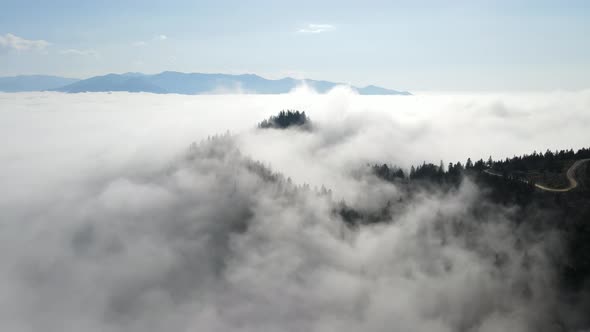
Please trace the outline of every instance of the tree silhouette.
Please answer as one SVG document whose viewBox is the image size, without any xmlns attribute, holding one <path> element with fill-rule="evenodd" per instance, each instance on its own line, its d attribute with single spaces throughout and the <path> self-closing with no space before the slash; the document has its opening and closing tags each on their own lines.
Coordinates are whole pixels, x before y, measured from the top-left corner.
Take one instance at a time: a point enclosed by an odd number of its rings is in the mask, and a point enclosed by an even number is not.
<svg viewBox="0 0 590 332">
<path fill-rule="evenodd" d="M 277 116 L 272 115 L 269 119 L 265 120 L 258 124 L 258 128 L 263 129 L 285 129 L 291 127 L 296 127 L 307 130 L 311 129 L 311 122 L 309 118 L 304 112 L 287 110 L 287 111 L 281 110 Z"/>
</svg>

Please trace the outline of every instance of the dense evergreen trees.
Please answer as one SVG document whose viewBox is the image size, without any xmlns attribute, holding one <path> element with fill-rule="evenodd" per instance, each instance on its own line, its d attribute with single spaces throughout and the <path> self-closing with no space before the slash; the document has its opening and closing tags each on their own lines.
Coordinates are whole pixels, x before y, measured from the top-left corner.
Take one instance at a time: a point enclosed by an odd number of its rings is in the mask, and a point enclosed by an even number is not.
<svg viewBox="0 0 590 332">
<path fill-rule="evenodd" d="M 590 149 L 586 148 L 582 148 L 575 152 L 571 149 L 552 152 L 548 150 L 544 153 L 539 153 L 535 152 L 529 155 L 517 156 L 503 160 L 494 161 L 491 155 L 485 163 L 483 159 L 478 160 L 474 163 L 471 158 L 468 158 L 464 166 L 461 162 L 453 163 L 449 163 L 446 169 L 442 160 L 438 166 L 432 163 L 423 162 L 422 165 L 412 166 L 406 179 L 404 172 L 401 168 L 384 164 L 371 166 L 373 173 L 380 178 L 392 182 L 396 179 L 405 179 L 412 181 L 424 181 L 436 183 L 458 184 L 465 173 L 473 174 L 480 173 L 485 170 L 488 170 L 494 174 L 502 175 L 505 181 L 517 181 L 521 182 L 525 181 L 532 185 L 531 180 L 527 180 L 526 173 L 532 171 L 540 171 L 558 173 L 563 173 L 565 165 L 579 159 L 590 158 Z"/>
<path fill-rule="evenodd" d="M 429 182 L 441 184 L 442 183 L 450 183 L 457 184 L 460 182 L 464 169 L 463 165 L 459 162 L 455 164 L 449 162 L 446 171 L 441 161 L 439 166 L 429 163 L 424 162 L 422 165 L 415 166 L 411 166 L 407 179 L 404 172 L 401 168 L 394 166 L 389 166 L 385 164 L 381 165 L 373 165 L 372 168 L 373 174 L 382 179 L 391 182 L 402 179 L 404 179 L 416 182 Z"/>
<path fill-rule="evenodd" d="M 536 151 L 529 155 L 517 156 L 503 160 L 495 161 L 489 166 L 497 170 L 510 173 L 516 171 L 546 170 L 552 172 L 561 172 L 565 161 L 567 161 L 590 158 L 590 149 L 586 148 L 582 148 L 575 152 L 573 149 L 556 151 L 552 151 L 548 150 L 544 153 L 537 153 Z"/>
<path fill-rule="evenodd" d="M 258 124 L 258 128 L 263 129 L 273 128 L 276 129 L 285 129 L 291 127 L 296 127 L 307 130 L 311 129 L 311 121 L 304 112 L 287 110 L 287 111 L 282 110 L 277 116 L 272 115 L 269 119 L 265 120 Z"/>
<path fill-rule="evenodd" d="M 378 165 L 374 165 L 372 166 L 372 170 L 378 177 L 391 182 L 395 181 L 395 179 L 405 179 L 405 175 L 402 169 L 394 166 L 389 166 L 386 164 L 384 164 L 380 166 Z"/>
</svg>

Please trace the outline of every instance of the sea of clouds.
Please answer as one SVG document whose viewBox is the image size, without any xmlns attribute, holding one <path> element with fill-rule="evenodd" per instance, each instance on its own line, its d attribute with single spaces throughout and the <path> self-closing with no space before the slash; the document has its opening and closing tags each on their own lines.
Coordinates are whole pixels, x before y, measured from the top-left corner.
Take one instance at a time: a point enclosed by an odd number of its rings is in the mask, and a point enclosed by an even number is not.
<svg viewBox="0 0 590 332">
<path fill-rule="evenodd" d="M 467 179 L 455 192 L 420 192 L 399 206 L 394 219 L 372 226 L 348 228 L 334 211 L 334 202 L 342 200 L 356 207 L 372 209 L 403 194 L 401 189 L 363 173 L 367 163 L 390 163 L 406 168 L 426 161 L 434 163 L 505 157 L 549 149 L 582 148 L 590 142 L 590 91 L 506 94 L 434 94 L 411 96 L 360 96 L 340 87 L 323 96 L 303 88 L 286 95 L 223 95 L 193 96 L 116 93 L 34 93 L 0 94 L 0 222 L 0 326 L 7 331 L 428 331 L 560 331 L 563 325 L 575 326 L 579 320 L 560 300 L 549 254 L 560 242 L 551 232 L 538 238 L 512 223 L 514 208 L 491 206 L 484 215 L 474 215 L 472 207 L 482 205 L 483 191 Z M 312 132 L 255 129 L 257 123 L 283 109 L 304 110 L 314 123 Z M 331 197 L 296 187 L 304 183 L 333 190 Z M 455 231 L 456 221 L 471 222 L 468 233 Z M 284 176 L 269 176 L 271 170 Z"/>
</svg>

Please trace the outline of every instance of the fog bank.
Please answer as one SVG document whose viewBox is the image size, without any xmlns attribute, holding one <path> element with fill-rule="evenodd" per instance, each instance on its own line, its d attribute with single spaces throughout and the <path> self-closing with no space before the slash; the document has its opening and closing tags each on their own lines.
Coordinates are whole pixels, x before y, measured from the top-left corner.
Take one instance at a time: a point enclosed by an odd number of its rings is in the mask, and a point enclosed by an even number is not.
<svg viewBox="0 0 590 332">
<path fill-rule="evenodd" d="M 590 92 L 508 95 L 360 96 L 340 87 L 323 96 L 301 88 L 291 94 L 272 96 L 248 95 L 187 96 L 115 93 L 109 94 L 79 94 L 39 93 L 0 94 L 0 139 L 5 143 L 0 152 L 0 261 L 0 327 L 10 331 L 160 331 L 164 330 L 235 331 L 560 331 L 563 317 L 550 260 L 560 241 L 552 232 L 538 236 L 511 222 L 518 211 L 486 202 L 480 188 L 467 179 L 455 192 L 421 192 L 397 205 L 394 216 L 375 225 L 356 228 L 347 227 L 333 208 L 338 200 L 369 208 L 399 197 L 403 190 L 361 172 L 366 162 L 388 162 L 404 167 L 425 161 L 448 161 L 510 156 L 548 148 L 578 148 L 588 144 Z M 256 123 L 283 109 L 302 109 L 313 119 L 313 132 L 256 130 Z M 304 183 L 332 188 L 332 197 L 300 187 Z"/>
</svg>

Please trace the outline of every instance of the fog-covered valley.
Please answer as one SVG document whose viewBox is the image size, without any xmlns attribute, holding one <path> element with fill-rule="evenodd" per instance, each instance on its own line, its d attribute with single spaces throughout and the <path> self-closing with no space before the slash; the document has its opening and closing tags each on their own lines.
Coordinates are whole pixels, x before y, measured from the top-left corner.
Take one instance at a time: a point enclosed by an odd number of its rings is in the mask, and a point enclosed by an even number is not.
<svg viewBox="0 0 590 332">
<path fill-rule="evenodd" d="M 12 331 L 160 331 L 164 330 L 199 331 L 557 331 L 588 329 L 586 296 L 574 300 L 560 285 L 560 276 L 554 262 L 564 255 L 564 237 L 550 226 L 553 216 L 541 210 L 488 201 L 487 189 L 467 177 L 452 191 L 421 188 L 411 191 L 402 184 L 383 181 L 367 170 L 366 164 L 389 163 L 408 171 L 412 165 L 494 157 L 500 159 L 537 151 L 587 148 L 590 136 L 590 91 L 541 93 L 419 94 L 412 96 L 361 96 L 343 87 L 322 95 L 303 88 L 281 95 L 218 95 L 196 96 L 117 93 L 34 93 L 0 94 L 0 139 L 5 143 L 0 151 L 0 261 L 0 318 L 3 328 Z M 313 130 L 260 130 L 256 123 L 286 109 L 305 111 L 313 123 Z M 336 209 L 342 201 L 360 211 L 377 211 L 386 204 L 393 212 L 380 216 L 378 222 L 350 227 Z"/>
</svg>

